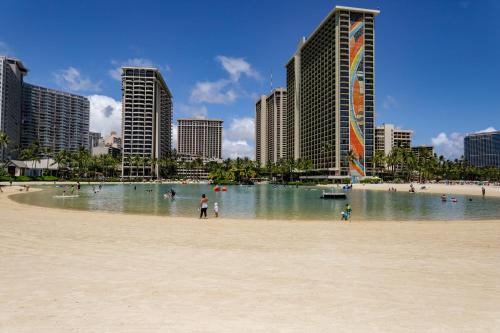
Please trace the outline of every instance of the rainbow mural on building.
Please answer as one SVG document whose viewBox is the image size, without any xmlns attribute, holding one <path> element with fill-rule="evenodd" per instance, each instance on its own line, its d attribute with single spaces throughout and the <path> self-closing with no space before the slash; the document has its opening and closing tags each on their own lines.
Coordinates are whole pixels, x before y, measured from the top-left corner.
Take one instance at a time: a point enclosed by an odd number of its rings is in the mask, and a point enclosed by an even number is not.
<svg viewBox="0 0 500 333">
<path fill-rule="evenodd" d="M 364 44 L 365 40 L 364 29 L 364 22 L 363 15 L 357 14 L 351 14 L 349 34 L 349 49 L 350 53 L 349 70 L 349 91 L 350 95 L 349 108 L 349 130 L 350 148 L 353 152 L 355 156 L 354 160 L 349 162 L 350 175 L 354 176 L 366 176 L 365 161 L 365 146 L 364 127 L 365 105 L 364 67 L 364 60 L 365 52 Z"/>
</svg>

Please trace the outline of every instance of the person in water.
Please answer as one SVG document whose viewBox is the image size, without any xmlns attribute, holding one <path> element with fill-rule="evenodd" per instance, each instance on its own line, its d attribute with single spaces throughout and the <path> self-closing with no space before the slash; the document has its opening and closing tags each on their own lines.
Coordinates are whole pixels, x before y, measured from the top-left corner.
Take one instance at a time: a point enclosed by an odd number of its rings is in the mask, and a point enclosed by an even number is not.
<svg viewBox="0 0 500 333">
<path fill-rule="evenodd" d="M 176 193 L 172 187 L 170 190 L 170 194 L 172 200 L 173 198 L 174 200 Z"/>
<path fill-rule="evenodd" d="M 205 194 L 202 194 L 202 196 L 200 202 L 200 220 L 204 214 L 205 219 L 206 217 L 207 219 L 208 200 L 208 199 Z"/>
<path fill-rule="evenodd" d="M 486 192 L 485 188 L 483 185 L 481 189 L 482 191 L 482 196 L 484 197 Z"/>
</svg>

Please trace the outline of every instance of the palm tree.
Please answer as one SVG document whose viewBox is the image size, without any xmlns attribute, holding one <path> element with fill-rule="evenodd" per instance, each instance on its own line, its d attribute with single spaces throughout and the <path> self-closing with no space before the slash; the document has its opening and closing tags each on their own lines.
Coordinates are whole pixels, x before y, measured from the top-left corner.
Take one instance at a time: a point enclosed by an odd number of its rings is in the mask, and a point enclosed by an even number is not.
<svg viewBox="0 0 500 333">
<path fill-rule="evenodd" d="M 6 133 L 1 131 L 0 132 L 0 143 L 1 153 L 2 159 L 5 159 L 5 155 L 4 154 L 5 150 L 10 143 L 10 139 Z"/>
<path fill-rule="evenodd" d="M 42 150 L 43 152 L 43 154 L 46 159 L 46 172 L 48 175 L 49 171 L 49 159 L 53 157 L 53 152 L 52 148 L 48 147 L 46 147 Z"/>
<path fill-rule="evenodd" d="M 143 163 L 143 159 L 142 157 L 138 155 L 135 155 L 131 157 L 131 165 L 135 167 L 136 174 L 135 178 L 138 178 L 139 165 L 140 167 Z"/>
<path fill-rule="evenodd" d="M 86 167 L 87 166 L 91 156 L 88 150 L 86 150 L 84 146 L 80 146 L 79 148 L 73 155 L 74 160 L 77 165 L 78 171 L 78 177 L 82 177 L 81 176 L 82 171 L 85 171 Z"/>
<path fill-rule="evenodd" d="M 387 161 L 385 154 L 383 151 L 376 151 L 373 158 L 373 162 L 375 169 L 375 173 L 379 176 L 380 176 L 382 169 L 385 168 Z"/>
</svg>

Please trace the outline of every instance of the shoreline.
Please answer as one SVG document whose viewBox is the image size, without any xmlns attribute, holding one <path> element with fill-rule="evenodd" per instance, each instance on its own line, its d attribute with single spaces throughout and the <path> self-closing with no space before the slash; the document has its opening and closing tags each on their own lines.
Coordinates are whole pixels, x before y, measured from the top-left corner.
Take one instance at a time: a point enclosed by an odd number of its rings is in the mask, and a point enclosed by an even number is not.
<svg viewBox="0 0 500 333">
<path fill-rule="evenodd" d="M 388 191 L 389 188 L 395 188 L 399 191 L 408 192 L 410 184 L 413 184 L 417 193 L 432 193 L 452 195 L 455 194 L 481 196 L 481 185 L 465 184 L 453 184 L 431 183 L 422 184 L 414 182 L 408 183 L 395 184 L 391 183 L 369 184 L 353 184 L 353 189 L 360 190 L 367 190 Z M 181 181 L 145 182 L 93 182 L 81 181 L 80 185 L 97 185 L 101 184 L 106 185 L 166 185 L 170 184 L 177 185 L 214 185 L 204 181 L 196 182 L 191 182 L 185 183 Z M 13 182 L 11 186 L 26 186 L 24 185 L 35 186 L 62 185 L 76 185 L 77 181 L 58 181 L 54 182 L 44 181 L 31 181 L 27 182 Z M 485 185 L 486 192 L 486 196 L 500 197 L 500 185 Z M 328 184 L 326 185 L 319 184 L 315 185 L 299 185 L 306 187 L 333 188 L 342 188 L 343 184 Z M 9 182 L 0 182 L 0 187 L 7 188 L 10 186 Z M 269 184 L 256 184 L 251 186 L 267 185 Z M 229 186 L 240 186 L 238 185 L 226 185 Z M 295 185 L 284 185 L 293 187 Z M 423 185 L 426 189 L 421 189 Z M 277 186 L 283 186 L 278 183 Z"/>
<path fill-rule="evenodd" d="M 276 223 L 324 223 L 328 224 L 337 223 L 343 224 L 356 223 L 447 223 L 472 223 L 489 222 L 493 223 L 500 222 L 500 218 L 486 219 L 474 219 L 452 220 L 439 219 L 433 220 L 424 219 L 392 220 L 385 220 L 355 219 L 348 221 L 342 221 L 339 219 L 323 220 L 285 219 L 242 218 L 220 217 L 216 218 L 211 216 L 207 219 L 200 219 L 196 217 L 197 213 L 192 217 L 186 216 L 175 216 L 148 214 L 146 213 L 142 214 L 134 212 L 125 212 L 98 210 L 88 210 L 76 208 L 49 207 L 45 206 L 20 202 L 15 200 L 10 196 L 27 194 L 28 193 L 23 186 L 14 185 L 6 191 L 4 187 L 4 192 L 0 193 L 0 202 L 2 193 L 12 203 L 24 207 L 34 207 L 39 209 L 72 212 L 78 212 L 92 214 L 102 214 L 110 216 L 116 215 L 123 216 L 133 216 L 137 218 L 157 218 L 164 220 L 203 221 L 212 221 L 216 222 L 220 221 L 236 223 L 242 220 L 247 221 L 253 221 L 257 223 L 275 222 Z M 43 191 L 43 189 L 30 187 L 30 192 Z M 376 190 L 369 188 L 364 188 L 360 190 Z M 0 204 L 0 210 L 2 208 Z"/>
</svg>

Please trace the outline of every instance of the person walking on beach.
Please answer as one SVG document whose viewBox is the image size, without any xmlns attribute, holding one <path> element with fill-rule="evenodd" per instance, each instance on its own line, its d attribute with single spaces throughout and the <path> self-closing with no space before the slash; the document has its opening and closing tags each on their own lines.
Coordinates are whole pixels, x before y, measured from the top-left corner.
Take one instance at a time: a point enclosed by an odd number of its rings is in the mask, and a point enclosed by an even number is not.
<svg viewBox="0 0 500 333">
<path fill-rule="evenodd" d="M 205 219 L 206 217 L 207 219 L 208 200 L 208 199 L 205 194 L 202 194 L 202 197 L 200 201 L 200 220 L 204 214 Z"/>
</svg>

